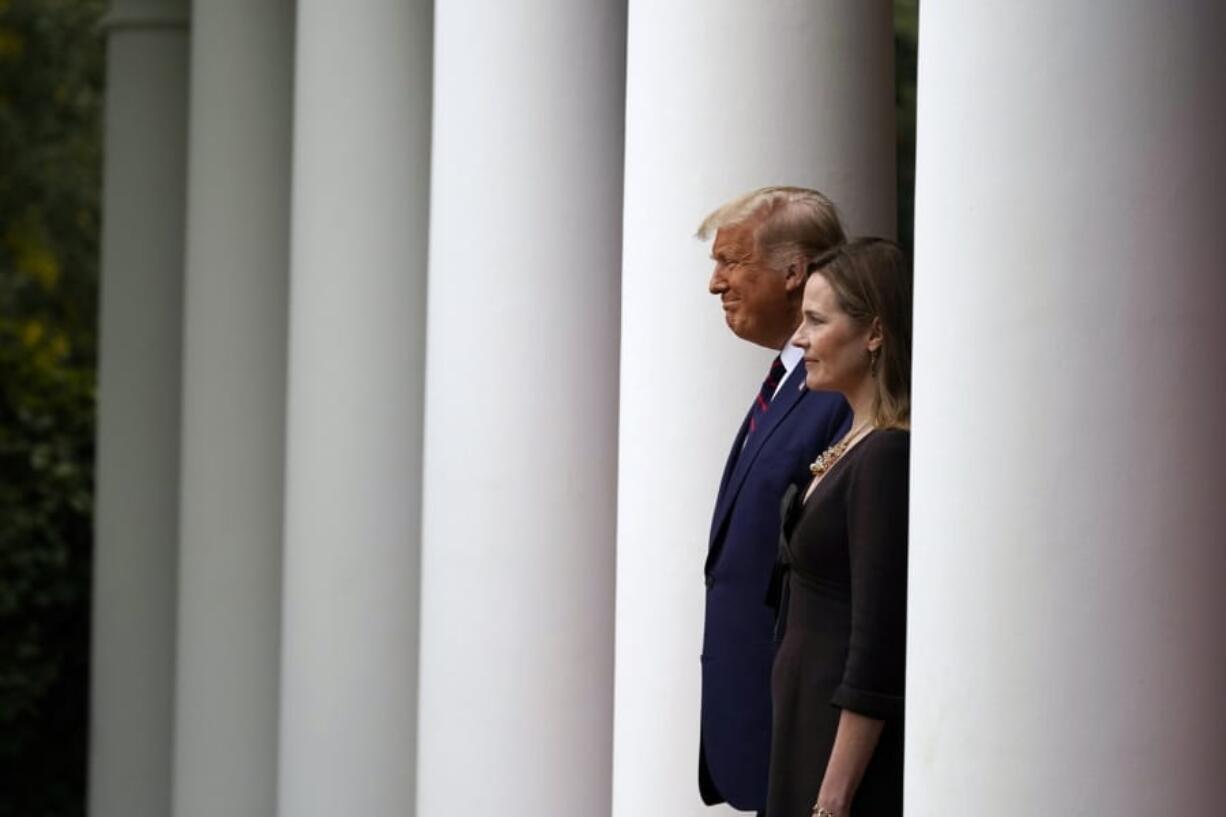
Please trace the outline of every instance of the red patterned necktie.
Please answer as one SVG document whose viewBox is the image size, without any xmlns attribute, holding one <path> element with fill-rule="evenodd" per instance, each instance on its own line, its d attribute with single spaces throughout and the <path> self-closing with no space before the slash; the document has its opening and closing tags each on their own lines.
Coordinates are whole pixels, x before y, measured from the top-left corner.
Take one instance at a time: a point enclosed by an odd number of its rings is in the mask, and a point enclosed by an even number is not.
<svg viewBox="0 0 1226 817">
<path fill-rule="evenodd" d="M 768 411 L 771 400 L 779 383 L 785 374 L 785 368 L 779 356 L 776 356 L 758 394 L 755 398 L 750 414 L 749 433 L 752 434 L 761 421 L 762 416 Z"/>
</svg>

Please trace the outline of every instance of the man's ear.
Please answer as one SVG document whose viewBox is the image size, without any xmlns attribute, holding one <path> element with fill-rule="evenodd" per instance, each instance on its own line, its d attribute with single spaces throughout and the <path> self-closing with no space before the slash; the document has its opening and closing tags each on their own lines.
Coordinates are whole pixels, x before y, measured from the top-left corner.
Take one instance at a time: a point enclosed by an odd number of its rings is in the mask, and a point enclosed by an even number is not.
<svg viewBox="0 0 1226 817">
<path fill-rule="evenodd" d="M 870 325 L 870 329 L 866 343 L 866 347 L 869 352 L 874 352 L 880 349 L 884 342 L 884 336 L 881 322 L 878 317 L 874 317 Z"/>
<path fill-rule="evenodd" d="M 785 271 L 785 288 L 788 293 L 802 291 L 807 280 L 806 271 L 808 263 L 808 256 L 798 253 L 792 257 Z"/>
</svg>

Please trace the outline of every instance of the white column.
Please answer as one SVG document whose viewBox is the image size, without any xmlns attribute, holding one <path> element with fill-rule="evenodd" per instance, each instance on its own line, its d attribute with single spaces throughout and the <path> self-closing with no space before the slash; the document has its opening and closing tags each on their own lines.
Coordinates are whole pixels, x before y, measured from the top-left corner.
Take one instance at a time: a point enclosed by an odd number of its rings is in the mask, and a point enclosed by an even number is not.
<svg viewBox="0 0 1226 817">
<path fill-rule="evenodd" d="M 619 269 L 624 97 L 624 4 L 615 0 L 539 0 L 528 3 L 461 2 L 441 5 L 437 19 L 427 424 L 423 542 L 421 734 L 418 812 L 423 817 L 450 817 L 458 813 L 517 815 L 607 815 L 610 796 Z"/>
<path fill-rule="evenodd" d="M 1139 0 L 1078 4 L 1043 0 L 1024 4 L 924 4 L 919 113 L 916 336 L 906 787 L 907 815 L 994 815 L 1220 814 L 1226 754 L 1226 664 L 1222 464 L 1226 460 L 1225 257 L 1226 52 L 1221 47 L 1226 7 L 1208 2 L 1180 4 L 1178 11 Z"/>
<path fill-rule="evenodd" d="M 185 0 L 113 3 L 104 23 L 108 38 L 101 274 L 100 337 L 88 805 L 91 817 L 163 817 L 170 809 L 180 400 L 180 335 L 187 104 L 188 18 Z"/>
<path fill-rule="evenodd" d="M 710 273 L 709 246 L 691 238 L 704 215 L 733 196 L 770 183 L 818 188 L 835 200 L 851 232 L 893 236 L 895 224 L 895 145 L 891 6 L 887 1 L 746 4 L 729 0 L 658 3 L 641 0 L 631 3 L 628 60 L 620 466 L 617 588 L 617 681 L 614 815 L 707 815 L 697 785 L 703 571 L 710 517 L 725 456 L 752 395 L 769 365 L 770 353 L 737 339 L 726 330 L 718 303 L 705 291 Z"/>
<path fill-rule="evenodd" d="M 325 0 L 299 0 L 297 14 L 290 325 L 279 813 L 285 817 L 388 817 L 410 813 L 414 798 L 421 436 L 429 154 L 429 107 L 432 21 L 429 2 L 388 0 L 351 5 Z"/>
<path fill-rule="evenodd" d="M 197 4 L 193 24 L 185 313 L 178 642 L 173 813 L 178 817 L 271 817 L 275 810 L 284 438 L 293 10 L 292 0 L 214 0 Z"/>
</svg>

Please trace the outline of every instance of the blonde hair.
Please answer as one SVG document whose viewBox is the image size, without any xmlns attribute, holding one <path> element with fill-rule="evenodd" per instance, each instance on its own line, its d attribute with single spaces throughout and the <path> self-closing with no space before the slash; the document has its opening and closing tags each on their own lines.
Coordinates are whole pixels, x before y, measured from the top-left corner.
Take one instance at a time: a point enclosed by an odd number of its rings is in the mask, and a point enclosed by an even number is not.
<svg viewBox="0 0 1226 817">
<path fill-rule="evenodd" d="M 842 310 L 858 325 L 867 326 L 875 319 L 880 323 L 882 338 L 875 370 L 874 424 L 880 427 L 908 428 L 910 421 L 912 310 L 912 273 L 909 260 L 895 243 L 879 238 L 858 238 L 816 257 L 808 266 L 807 275 L 820 274 L 830 285 Z"/>
<path fill-rule="evenodd" d="M 721 228 L 741 225 L 756 219 L 758 223 L 754 232 L 756 246 L 767 266 L 782 271 L 797 254 L 812 258 L 844 242 L 845 235 L 833 203 L 819 191 L 804 188 L 784 186 L 768 186 L 745 194 L 723 205 L 708 215 L 698 227 L 696 237 L 705 241 Z"/>
</svg>

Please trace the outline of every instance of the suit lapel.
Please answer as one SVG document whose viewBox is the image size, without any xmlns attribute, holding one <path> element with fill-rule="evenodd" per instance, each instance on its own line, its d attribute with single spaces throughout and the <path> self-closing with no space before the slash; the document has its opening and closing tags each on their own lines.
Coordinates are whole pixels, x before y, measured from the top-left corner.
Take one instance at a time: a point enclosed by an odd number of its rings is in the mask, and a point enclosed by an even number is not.
<svg viewBox="0 0 1226 817">
<path fill-rule="evenodd" d="M 769 408 L 762 417 L 762 424 L 746 439 L 748 416 L 735 443 L 730 461 L 726 467 L 711 531 L 712 542 L 720 529 L 752 464 L 770 437 L 788 414 L 798 404 L 805 393 L 804 385 L 805 367 L 799 363 L 789 374 L 780 390 L 772 400 Z M 746 440 L 743 447 L 737 452 L 742 440 Z"/>
<path fill-rule="evenodd" d="M 752 413 L 752 408 L 745 416 L 732 444 L 719 485 L 709 538 L 709 544 L 713 542 L 720 522 L 725 514 L 725 507 L 731 498 L 727 490 L 728 485 L 743 448 L 749 425 L 750 417 Z"/>
</svg>

